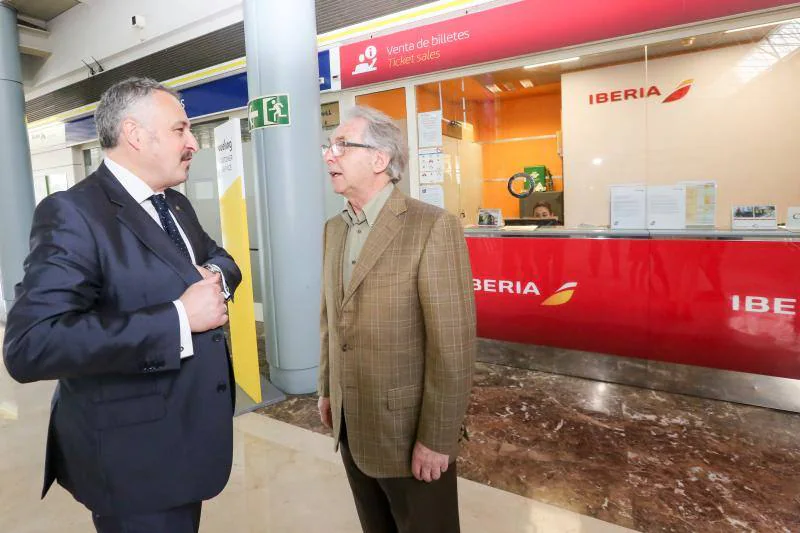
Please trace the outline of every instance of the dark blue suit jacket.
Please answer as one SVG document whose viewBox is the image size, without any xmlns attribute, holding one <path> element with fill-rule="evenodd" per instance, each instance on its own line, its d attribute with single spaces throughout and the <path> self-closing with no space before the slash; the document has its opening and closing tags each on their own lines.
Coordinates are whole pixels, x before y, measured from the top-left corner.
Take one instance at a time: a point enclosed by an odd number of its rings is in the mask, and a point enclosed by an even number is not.
<svg viewBox="0 0 800 533">
<path fill-rule="evenodd" d="M 231 469 L 234 386 L 227 346 L 222 328 L 193 336 L 194 356 L 180 360 L 180 322 L 173 301 L 202 276 L 180 253 L 160 226 L 134 200 L 103 164 L 96 172 L 68 191 L 49 196 L 36 208 L 23 281 L 17 286 L 16 301 L 8 315 L 4 346 L 5 363 L 12 377 L 21 382 L 55 379 L 59 381 L 53 400 L 47 448 L 43 497 L 55 479 L 90 509 L 102 515 L 122 515 L 157 511 L 210 498 L 225 488 Z M 204 232 L 189 201 L 177 191 L 166 190 L 166 198 L 192 246 L 199 264 L 212 263 L 220 267 L 232 291 L 242 279 L 234 260 Z"/>
</svg>

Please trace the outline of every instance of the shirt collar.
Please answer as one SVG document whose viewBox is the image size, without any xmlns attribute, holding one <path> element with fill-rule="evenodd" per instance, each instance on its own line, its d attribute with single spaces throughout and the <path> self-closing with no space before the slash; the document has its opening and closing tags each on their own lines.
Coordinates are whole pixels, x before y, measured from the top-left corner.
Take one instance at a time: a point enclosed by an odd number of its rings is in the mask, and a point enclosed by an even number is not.
<svg viewBox="0 0 800 533">
<path fill-rule="evenodd" d="M 375 195 L 365 204 L 360 213 L 356 214 L 349 202 L 345 202 L 345 208 L 342 213 L 342 217 L 349 226 L 360 224 L 366 221 L 371 229 L 373 227 L 380 213 L 394 189 L 393 183 L 389 183 Z"/>
<path fill-rule="evenodd" d="M 123 187 L 134 199 L 138 204 L 142 204 L 155 194 L 151 187 L 132 172 L 121 165 L 115 162 L 106 155 L 103 160 L 106 166 Z"/>
</svg>

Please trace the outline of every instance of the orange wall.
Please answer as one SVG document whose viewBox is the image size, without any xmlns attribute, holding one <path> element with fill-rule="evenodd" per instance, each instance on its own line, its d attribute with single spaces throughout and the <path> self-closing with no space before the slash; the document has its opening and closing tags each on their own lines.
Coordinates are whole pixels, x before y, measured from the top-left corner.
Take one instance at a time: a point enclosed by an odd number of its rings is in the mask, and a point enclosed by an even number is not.
<svg viewBox="0 0 800 533">
<path fill-rule="evenodd" d="M 529 166 L 545 164 L 553 175 L 562 175 L 562 162 L 557 153 L 557 143 L 555 139 L 533 140 L 504 143 L 491 143 L 498 140 L 554 134 L 561 129 L 561 92 L 510 99 L 499 99 L 484 102 L 470 101 L 467 106 L 467 120 L 475 125 L 476 140 L 482 142 L 482 170 L 483 176 L 481 208 L 501 208 L 505 217 L 519 217 L 519 200 L 508 194 L 505 179 Z M 376 108 L 396 119 L 406 119 L 404 88 L 358 96 L 355 103 Z M 417 113 L 439 109 L 438 85 L 417 86 Z M 446 118 L 461 118 L 461 103 L 444 98 L 444 114 Z M 502 178 L 504 182 L 493 182 L 484 180 Z M 561 190 L 561 181 L 555 181 L 556 188 Z"/>
<path fill-rule="evenodd" d="M 355 104 L 370 107 L 377 109 L 385 113 L 395 120 L 401 120 L 407 117 L 406 111 L 405 88 L 399 88 L 391 90 L 357 96 Z"/>
<path fill-rule="evenodd" d="M 483 107 L 478 113 L 477 127 L 479 140 L 488 143 L 483 145 L 483 174 L 484 180 L 501 178 L 506 179 L 528 166 L 545 164 L 553 175 L 563 175 L 562 161 L 557 153 L 557 139 L 519 141 L 506 143 L 491 143 L 492 140 L 498 140 L 554 134 L 561 129 L 561 92 L 514 99 L 500 99 Z M 508 193 L 506 183 L 483 181 L 483 208 L 501 208 L 504 216 L 512 218 L 519 216 L 519 200 Z"/>
</svg>

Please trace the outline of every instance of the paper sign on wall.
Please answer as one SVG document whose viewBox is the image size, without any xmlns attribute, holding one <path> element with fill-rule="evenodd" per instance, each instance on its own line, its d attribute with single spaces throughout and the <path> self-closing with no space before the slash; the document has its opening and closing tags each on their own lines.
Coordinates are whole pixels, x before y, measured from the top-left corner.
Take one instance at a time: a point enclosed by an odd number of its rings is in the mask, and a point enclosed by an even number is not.
<svg viewBox="0 0 800 533">
<path fill-rule="evenodd" d="M 437 110 L 424 113 L 418 113 L 418 134 L 419 138 L 418 145 L 420 148 L 433 147 L 439 147 L 443 145 L 442 132 L 442 110 Z"/>
<path fill-rule="evenodd" d="M 434 149 L 420 150 L 419 155 L 419 170 L 421 183 L 440 183 L 444 181 L 445 163 L 446 154 L 442 153 L 442 148 L 436 148 Z"/>
<path fill-rule="evenodd" d="M 420 186 L 420 200 L 443 209 L 445 208 L 444 199 L 444 193 L 443 188 L 439 185 Z"/>
</svg>

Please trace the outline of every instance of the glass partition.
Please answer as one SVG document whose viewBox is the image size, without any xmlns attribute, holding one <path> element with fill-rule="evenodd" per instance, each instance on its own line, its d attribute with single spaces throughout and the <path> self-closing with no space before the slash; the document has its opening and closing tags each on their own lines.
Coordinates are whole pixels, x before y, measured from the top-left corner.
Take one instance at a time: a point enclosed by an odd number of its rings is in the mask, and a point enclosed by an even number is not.
<svg viewBox="0 0 800 533">
<path fill-rule="evenodd" d="M 410 156 L 419 158 L 421 196 L 462 217 L 465 225 L 477 224 L 480 211 L 487 222 L 500 218 L 507 225 L 561 225 L 570 228 L 657 229 L 769 229 L 786 222 L 790 207 L 800 206 L 800 148 L 795 127 L 800 123 L 800 20 L 701 35 L 646 46 L 566 58 L 416 86 L 418 140 Z"/>
</svg>

